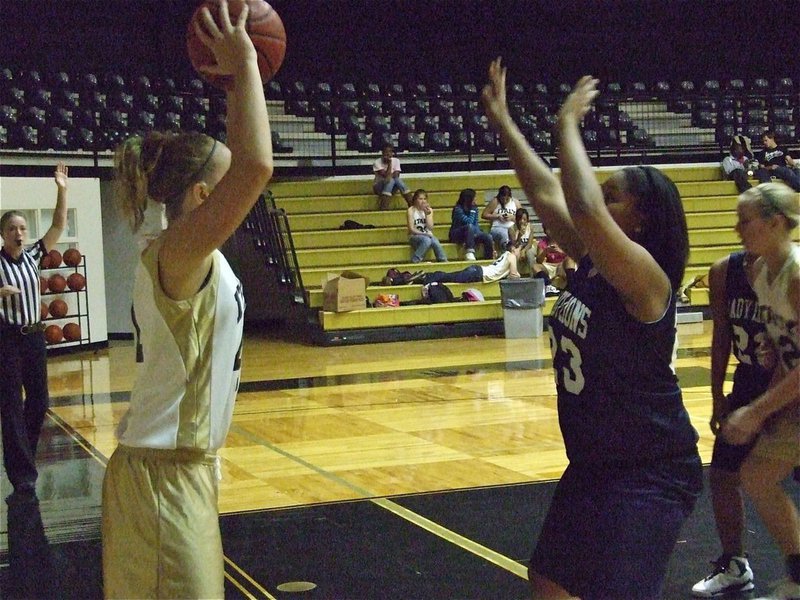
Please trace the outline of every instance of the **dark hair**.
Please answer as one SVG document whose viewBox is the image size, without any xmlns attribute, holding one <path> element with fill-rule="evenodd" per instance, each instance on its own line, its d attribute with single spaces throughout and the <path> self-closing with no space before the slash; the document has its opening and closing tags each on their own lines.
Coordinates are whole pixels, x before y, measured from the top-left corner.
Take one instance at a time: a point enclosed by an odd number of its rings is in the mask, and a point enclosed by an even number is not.
<svg viewBox="0 0 800 600">
<path fill-rule="evenodd" d="M 774 131 L 770 129 L 766 129 L 762 134 L 762 137 L 766 137 L 770 139 L 775 140 L 776 136 Z"/>
<path fill-rule="evenodd" d="M 673 291 L 676 292 L 681 285 L 689 255 L 689 245 L 687 225 L 681 197 L 676 186 L 669 178 L 656 168 L 648 166 L 622 168 L 626 190 L 636 198 L 636 206 L 644 218 L 643 229 L 637 240 L 653 257 L 669 278 Z"/>
<path fill-rule="evenodd" d="M 410 205 L 411 204 L 421 195 L 426 195 L 427 197 L 427 193 L 425 189 L 419 188 L 413 192 L 413 193 Z"/>
<path fill-rule="evenodd" d="M 523 215 L 529 218 L 530 221 L 530 217 L 528 212 L 525 208 L 521 208 L 516 211 L 515 218 L 515 222 L 517 226 L 519 226 L 520 220 Z"/>
<path fill-rule="evenodd" d="M 509 197 L 512 195 L 512 191 L 509 185 L 504 185 L 499 188 L 497 196 L 499 197 L 504 195 L 508 195 Z"/>
<path fill-rule="evenodd" d="M 463 210 L 467 211 L 467 210 L 475 198 L 477 194 L 476 190 L 471 188 L 467 188 L 462 190 L 457 201 L 457 205 L 462 207 Z"/>
</svg>

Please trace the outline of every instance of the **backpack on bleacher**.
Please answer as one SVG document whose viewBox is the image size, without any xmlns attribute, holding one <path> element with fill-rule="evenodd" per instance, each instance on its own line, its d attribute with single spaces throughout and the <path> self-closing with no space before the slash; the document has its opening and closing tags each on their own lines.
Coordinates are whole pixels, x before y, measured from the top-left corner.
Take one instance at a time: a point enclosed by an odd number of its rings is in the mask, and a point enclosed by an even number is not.
<svg viewBox="0 0 800 600">
<path fill-rule="evenodd" d="M 455 301 L 454 293 L 444 284 L 436 282 L 432 282 L 423 286 L 422 290 L 423 302 L 430 304 L 434 304 L 438 303 L 451 302 Z"/>
</svg>

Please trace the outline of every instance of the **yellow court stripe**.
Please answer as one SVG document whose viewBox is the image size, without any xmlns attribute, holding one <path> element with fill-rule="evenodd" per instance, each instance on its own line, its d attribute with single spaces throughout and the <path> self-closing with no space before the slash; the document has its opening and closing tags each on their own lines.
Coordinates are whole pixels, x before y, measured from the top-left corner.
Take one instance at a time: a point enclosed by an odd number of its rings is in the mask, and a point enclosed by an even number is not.
<svg viewBox="0 0 800 600">
<path fill-rule="evenodd" d="M 232 425 L 231 430 L 277 453 L 298 463 L 336 483 L 356 492 L 377 505 L 436 535 L 441 538 L 470 552 L 483 559 L 527 580 L 527 569 L 520 563 L 481 545 L 383 497 L 376 497 L 377 495 L 336 475 L 284 450 L 237 425 Z"/>
<path fill-rule="evenodd" d="M 229 558 L 225 555 L 224 559 L 226 564 L 232 568 L 256 589 L 263 594 L 263 597 L 272 600 L 278 600 L 273 596 L 247 573 Z M 226 572 L 226 576 L 239 587 L 242 589 L 236 581 L 230 576 Z"/>
<path fill-rule="evenodd" d="M 100 463 L 104 468 L 107 464 L 108 459 L 100 453 L 97 449 L 90 445 L 81 438 L 77 434 L 62 418 L 53 413 L 51 409 L 48 409 L 47 416 L 92 457 Z"/>
<path fill-rule="evenodd" d="M 527 568 L 520 563 L 448 529 L 432 521 L 385 498 L 375 498 L 370 500 L 377 505 L 453 544 L 528 581 Z"/>
<path fill-rule="evenodd" d="M 248 600 L 255 600 L 258 598 L 247 590 L 235 579 L 226 571 L 224 574 L 225 578 L 229 580 Z"/>
</svg>

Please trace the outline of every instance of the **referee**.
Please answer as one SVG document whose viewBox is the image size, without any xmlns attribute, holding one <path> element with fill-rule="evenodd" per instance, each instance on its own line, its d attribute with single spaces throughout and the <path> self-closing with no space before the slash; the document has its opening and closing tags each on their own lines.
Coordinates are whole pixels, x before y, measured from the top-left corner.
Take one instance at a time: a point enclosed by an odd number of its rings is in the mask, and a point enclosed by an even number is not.
<svg viewBox="0 0 800 600">
<path fill-rule="evenodd" d="M 27 239 L 27 223 L 23 215 L 16 211 L 9 211 L 0 216 L 0 229 L 3 244 L 0 250 L 0 358 L 0 418 L 5 469 L 18 497 L 22 495 L 34 496 L 37 473 L 35 458 L 39 435 L 49 403 L 47 380 L 46 347 L 40 315 L 41 294 L 39 281 L 40 261 L 57 243 L 67 224 L 67 198 L 68 168 L 61 161 L 56 168 L 54 177 L 57 188 L 57 199 L 51 226 L 43 237 L 30 247 L 25 246 Z"/>
</svg>

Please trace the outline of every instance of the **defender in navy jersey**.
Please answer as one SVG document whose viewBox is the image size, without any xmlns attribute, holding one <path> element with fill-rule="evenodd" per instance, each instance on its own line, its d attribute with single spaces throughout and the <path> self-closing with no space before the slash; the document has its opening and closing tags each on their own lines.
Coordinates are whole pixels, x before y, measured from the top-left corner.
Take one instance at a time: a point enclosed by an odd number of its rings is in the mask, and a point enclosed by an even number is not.
<svg viewBox="0 0 800 600">
<path fill-rule="evenodd" d="M 597 94 L 597 79 L 582 77 L 562 106 L 558 118 L 560 182 L 532 149 L 508 112 L 505 87 L 506 72 L 498 58 L 489 68 L 489 83 L 482 92 L 488 121 L 499 134 L 526 194 L 550 235 L 580 265 L 551 312 L 550 325 L 560 424 L 570 462 L 558 485 L 533 554 L 528 572 L 534 598 L 630 599 L 659 597 L 670 554 L 682 527 L 693 507 L 702 485 L 701 465 L 696 445 L 697 435 L 684 408 L 673 364 L 676 340 L 676 291 L 681 283 L 688 255 L 688 235 L 681 200 L 674 183 L 652 167 L 626 168 L 614 174 L 600 187 L 582 142 L 579 125 Z"/>
<path fill-rule="evenodd" d="M 47 382 L 46 347 L 40 313 L 41 295 L 39 282 L 40 262 L 49 250 L 53 249 L 67 225 L 67 202 L 68 168 L 60 162 L 55 171 L 57 198 L 51 226 L 42 238 L 30 247 L 26 247 L 28 230 L 25 216 L 17 211 L 7 211 L 0 219 L 3 244 L 0 254 L 0 371 L 0 415 L 5 469 L 16 493 L 12 496 L 34 494 L 38 475 L 35 460 L 39 437 L 49 403 Z"/>
<path fill-rule="evenodd" d="M 714 568 L 710 574 L 692 587 L 692 594 L 697 597 L 713 597 L 721 594 L 753 590 L 753 573 L 744 550 L 743 538 L 744 524 L 744 508 L 739 475 L 739 469 L 754 444 L 735 445 L 728 442 L 719 432 L 720 425 L 731 412 L 749 403 L 766 391 L 772 376 L 774 358 L 761 350 L 767 342 L 765 326 L 761 318 L 758 300 L 751 286 L 753 266 L 757 256 L 743 252 L 736 252 L 712 265 L 709 276 L 713 330 L 711 352 L 711 386 L 713 409 L 709 427 L 716 436 L 709 475 L 711 496 L 716 525 L 722 548 L 722 555 L 713 562 Z M 731 353 L 737 358 L 731 394 L 725 395 L 722 390 Z"/>
</svg>

